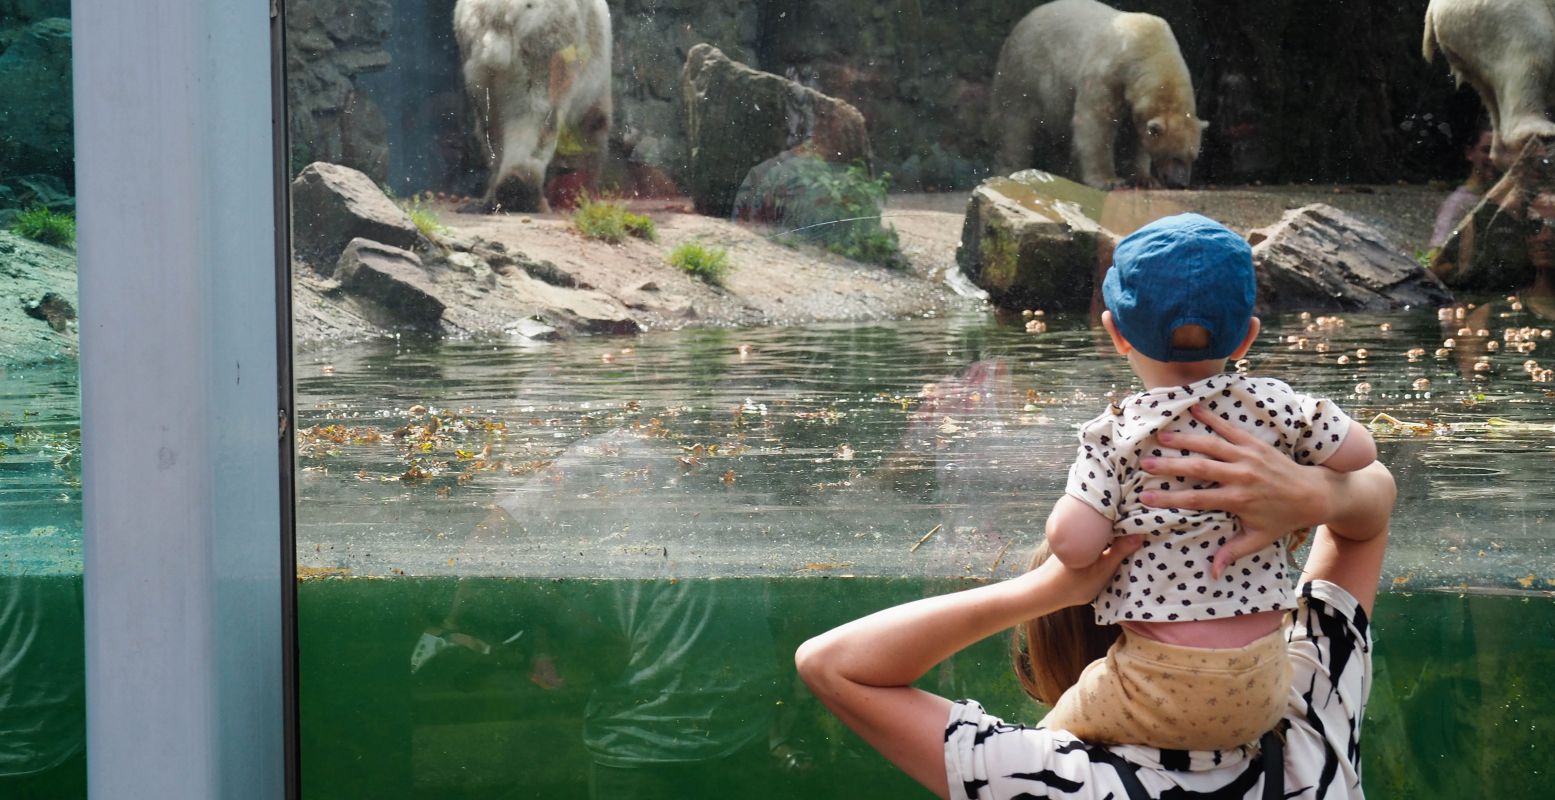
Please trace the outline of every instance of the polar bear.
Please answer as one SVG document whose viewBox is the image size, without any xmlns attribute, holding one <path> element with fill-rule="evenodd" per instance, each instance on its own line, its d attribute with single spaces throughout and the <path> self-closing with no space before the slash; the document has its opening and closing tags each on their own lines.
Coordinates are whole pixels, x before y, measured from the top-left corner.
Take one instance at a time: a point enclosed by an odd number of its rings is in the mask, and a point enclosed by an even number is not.
<svg viewBox="0 0 1555 800">
<path fill-rule="evenodd" d="M 546 171 L 559 147 L 587 163 L 583 171 L 596 178 L 604 158 L 611 121 L 611 23 L 606 0 L 458 0 L 453 11 L 454 30 L 460 50 L 464 83 L 475 113 L 476 131 L 490 172 L 483 200 L 486 210 L 549 211 L 544 194 Z"/>
<path fill-rule="evenodd" d="M 1436 49 L 1441 49 L 1457 81 L 1469 83 L 1486 107 L 1494 133 L 1491 158 L 1504 169 L 1531 137 L 1555 137 L 1555 125 L 1544 113 L 1555 103 L 1555 0 L 1431 0 L 1425 14 L 1422 53 L 1429 63 Z"/>
<path fill-rule="evenodd" d="M 1094 0 L 1056 0 L 1032 10 L 1015 27 L 1001 49 L 992 89 L 992 136 L 997 148 L 998 169 L 1004 174 L 1033 166 L 1053 169 L 1053 164 L 1034 164 L 1034 151 L 1040 148 L 1046 157 L 1064 158 L 1066 144 L 1082 182 L 1108 189 L 1120 183 L 1113 164 L 1115 138 L 1121 123 L 1129 123 L 1135 135 L 1133 178 L 1142 185 L 1187 187 L 1206 123 L 1197 119 L 1191 77 L 1169 25 L 1159 17 L 1140 13 L 1123 13 Z"/>
</svg>

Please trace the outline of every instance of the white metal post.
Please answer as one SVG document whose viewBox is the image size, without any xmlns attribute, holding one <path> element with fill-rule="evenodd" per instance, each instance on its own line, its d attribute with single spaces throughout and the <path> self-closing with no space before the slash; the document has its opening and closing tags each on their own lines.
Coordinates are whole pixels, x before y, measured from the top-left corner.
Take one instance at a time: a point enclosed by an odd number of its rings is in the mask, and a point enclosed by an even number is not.
<svg viewBox="0 0 1555 800">
<path fill-rule="evenodd" d="M 269 0 L 154 0 L 135 2 L 73 2 L 80 287 L 89 792 L 97 798 L 279 798 L 283 792 L 282 594 L 277 396 L 278 373 Z"/>
</svg>

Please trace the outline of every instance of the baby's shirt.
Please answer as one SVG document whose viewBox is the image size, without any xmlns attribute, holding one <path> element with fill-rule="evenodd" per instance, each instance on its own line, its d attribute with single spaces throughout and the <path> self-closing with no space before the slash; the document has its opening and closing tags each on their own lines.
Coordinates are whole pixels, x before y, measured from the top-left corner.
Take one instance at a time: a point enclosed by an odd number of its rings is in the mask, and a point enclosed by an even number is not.
<svg viewBox="0 0 1555 800">
<path fill-rule="evenodd" d="M 1066 491 L 1113 521 L 1113 535 L 1146 534 L 1143 546 L 1124 562 L 1093 604 L 1099 625 L 1129 620 L 1158 622 L 1201 620 L 1291 608 L 1295 605 L 1284 540 L 1235 561 L 1217 581 L 1211 575 L 1211 562 L 1217 549 L 1240 531 L 1239 519 L 1225 512 L 1146 507 L 1138 498 L 1147 489 L 1210 488 L 1211 483 L 1193 483 L 1181 478 L 1148 475 L 1137 468 L 1142 457 L 1193 454 L 1188 450 L 1165 452 L 1155 436 L 1160 432 L 1212 433 L 1188 412 L 1200 400 L 1208 411 L 1247 430 L 1304 465 L 1319 465 L 1339 449 L 1352 420 L 1334 402 L 1301 394 L 1279 380 L 1235 374 L 1220 374 L 1186 386 L 1156 388 L 1128 397 L 1082 427 L 1076 461 L 1070 470 Z"/>
</svg>

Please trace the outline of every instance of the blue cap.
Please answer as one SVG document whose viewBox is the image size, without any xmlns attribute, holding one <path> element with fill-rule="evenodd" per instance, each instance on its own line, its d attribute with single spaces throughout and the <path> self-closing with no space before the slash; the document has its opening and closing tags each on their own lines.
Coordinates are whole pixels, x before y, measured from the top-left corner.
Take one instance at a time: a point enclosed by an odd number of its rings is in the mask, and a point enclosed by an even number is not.
<svg viewBox="0 0 1555 800">
<path fill-rule="evenodd" d="M 1255 301 L 1256 285 L 1250 246 L 1243 238 L 1220 223 L 1198 214 L 1186 213 L 1155 220 L 1124 238 L 1117 246 L 1102 288 L 1103 299 L 1121 334 L 1138 351 L 1151 359 L 1168 362 L 1197 361 L 1228 358 L 1247 335 Z M 1210 346 L 1200 349 L 1173 348 L 1171 342 L 1173 333 L 1180 325 L 1199 325 L 1209 331 Z"/>
</svg>

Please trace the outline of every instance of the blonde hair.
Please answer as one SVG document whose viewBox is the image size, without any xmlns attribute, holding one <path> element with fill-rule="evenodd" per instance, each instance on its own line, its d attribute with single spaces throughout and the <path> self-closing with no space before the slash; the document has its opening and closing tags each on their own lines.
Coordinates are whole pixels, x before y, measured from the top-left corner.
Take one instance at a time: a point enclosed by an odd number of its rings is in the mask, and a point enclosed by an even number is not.
<svg viewBox="0 0 1555 800">
<path fill-rule="evenodd" d="M 1015 627 L 1011 639 L 1011 650 L 1014 669 L 1025 693 L 1051 707 L 1067 689 L 1076 683 L 1082 670 L 1094 660 L 1103 657 L 1120 634 L 1119 626 L 1096 624 L 1093 610 L 1087 605 L 1069 607 L 1027 621 Z M 1050 557 L 1051 551 L 1044 541 L 1034 552 L 1029 568 L 1034 570 Z"/>
</svg>

